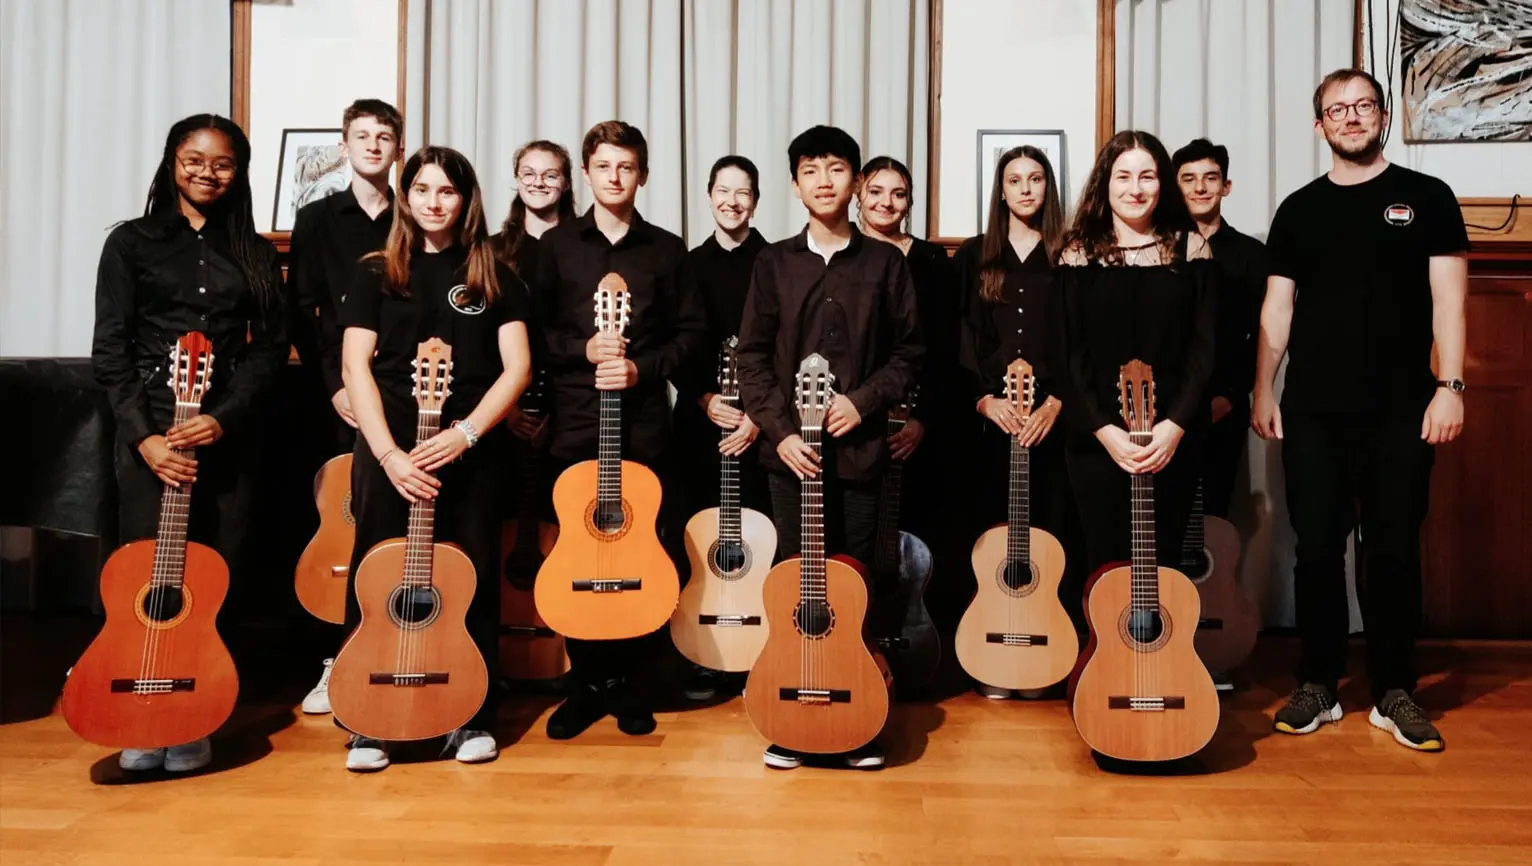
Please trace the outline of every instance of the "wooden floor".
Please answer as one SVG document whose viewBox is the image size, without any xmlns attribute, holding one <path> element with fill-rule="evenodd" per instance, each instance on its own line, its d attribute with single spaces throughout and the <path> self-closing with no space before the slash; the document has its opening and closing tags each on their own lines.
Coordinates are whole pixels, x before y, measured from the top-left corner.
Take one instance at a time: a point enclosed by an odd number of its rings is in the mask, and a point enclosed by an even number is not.
<svg viewBox="0 0 1532 866">
<path fill-rule="evenodd" d="M 662 713 L 656 735 L 624 737 L 609 719 L 571 743 L 551 743 L 542 732 L 550 701 L 522 698 L 504 707 L 501 758 L 477 767 L 426 758 L 365 776 L 344 771 L 342 737 L 327 717 L 303 717 L 285 700 L 244 704 L 217 741 L 214 767 L 193 776 L 128 778 L 116 767 L 116 754 L 77 740 L 56 713 L 0 726 L 0 865 L 75 864 L 355 864 L 391 862 L 477 864 L 942 864 L 1131 860 L 1269 863 L 1532 863 L 1532 644 L 1451 644 L 1423 648 L 1421 703 L 1438 719 L 1449 747 L 1439 756 L 1410 753 L 1367 725 L 1365 688 L 1354 682 L 1342 692 L 1348 714 L 1340 724 L 1302 738 L 1270 733 L 1269 713 L 1288 689 L 1292 639 L 1265 638 L 1244 688 L 1227 701 L 1219 733 L 1205 753 L 1169 774 L 1100 767 L 1078 740 L 1061 700 L 1001 704 L 964 693 L 936 703 L 900 704 L 885 738 L 892 762 L 882 773 L 809 768 L 781 773 L 760 765 L 762 746 L 737 700 L 701 709 Z M 8 640 L 11 689 L 29 667 Z"/>
</svg>

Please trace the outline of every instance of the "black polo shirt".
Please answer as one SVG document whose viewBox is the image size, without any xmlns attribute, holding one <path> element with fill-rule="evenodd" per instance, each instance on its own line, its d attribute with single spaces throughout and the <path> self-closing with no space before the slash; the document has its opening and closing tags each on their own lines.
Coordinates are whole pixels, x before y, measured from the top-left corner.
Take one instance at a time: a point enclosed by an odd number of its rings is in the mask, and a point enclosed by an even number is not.
<svg viewBox="0 0 1532 866">
<path fill-rule="evenodd" d="M 1341 186 L 1323 175 L 1287 197 L 1275 213 L 1267 243 L 1272 274 L 1295 280 L 1296 292 L 1288 345 L 1289 359 L 1281 405 L 1285 413 L 1415 415 L 1423 413 L 1437 388 L 1431 366 L 1433 303 L 1429 278 L 1429 258 L 1466 253 L 1469 243 L 1461 211 L 1451 187 L 1438 179 L 1391 163 L 1377 176 L 1361 184 Z"/>
</svg>

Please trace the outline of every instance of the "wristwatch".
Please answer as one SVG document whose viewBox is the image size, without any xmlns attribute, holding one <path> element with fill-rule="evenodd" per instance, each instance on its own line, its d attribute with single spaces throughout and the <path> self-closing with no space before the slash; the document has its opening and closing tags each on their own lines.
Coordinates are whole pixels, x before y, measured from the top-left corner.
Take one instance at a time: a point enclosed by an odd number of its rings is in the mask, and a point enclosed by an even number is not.
<svg viewBox="0 0 1532 866">
<path fill-rule="evenodd" d="M 1446 388 L 1454 394 L 1462 394 L 1466 389 L 1466 383 L 1461 379 L 1448 379 L 1446 380 L 1437 380 L 1437 386 Z"/>
</svg>

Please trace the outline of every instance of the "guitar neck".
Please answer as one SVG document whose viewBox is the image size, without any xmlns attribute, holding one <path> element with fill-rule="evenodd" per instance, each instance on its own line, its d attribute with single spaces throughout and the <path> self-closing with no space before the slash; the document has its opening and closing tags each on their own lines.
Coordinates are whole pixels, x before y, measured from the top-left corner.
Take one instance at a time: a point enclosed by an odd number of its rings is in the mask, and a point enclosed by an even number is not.
<svg viewBox="0 0 1532 866">
<path fill-rule="evenodd" d="M 620 510 L 622 497 L 621 476 L 622 451 L 621 444 L 622 425 L 621 412 L 621 391 L 600 391 L 597 505 L 605 512 L 615 512 Z"/>
<path fill-rule="evenodd" d="M 720 455 L 720 504 L 718 520 L 718 534 L 721 541 L 739 543 L 742 539 L 739 466 L 739 459 L 731 455 Z M 738 394 L 726 394 L 722 397 L 730 406 L 737 406 Z M 731 435 L 731 431 L 722 431 L 721 439 Z"/>
<path fill-rule="evenodd" d="M 162 494 L 151 580 L 151 586 L 181 587 L 184 579 L 188 525 L 192 483 L 188 482 L 176 488 L 166 484 Z M 200 414 L 200 404 L 177 401 L 174 415 L 174 424 L 181 424 Z M 191 457 L 195 449 L 173 449 L 177 455 Z"/>
<path fill-rule="evenodd" d="M 1022 445 L 1013 435 L 1011 442 L 1008 488 L 1008 507 L 1007 534 L 1008 562 L 1030 563 L 1030 448 Z"/>
<path fill-rule="evenodd" d="M 1157 611 L 1159 607 L 1159 586 L 1156 544 L 1156 526 L 1153 473 L 1139 473 L 1131 475 L 1131 525 L 1132 529 L 1131 590 L 1132 608 L 1137 611 Z M 1131 433 L 1131 439 L 1136 445 L 1147 446 L 1152 438 L 1150 433 Z"/>
<path fill-rule="evenodd" d="M 432 583 L 434 544 L 434 500 L 418 500 L 410 506 L 407 533 L 403 583 L 412 586 L 428 586 Z M 417 443 L 425 442 L 440 431 L 440 410 L 419 409 L 417 416 Z"/>
<path fill-rule="evenodd" d="M 519 548 L 534 549 L 539 532 L 538 495 L 540 484 L 540 467 L 542 456 L 541 450 L 529 440 L 523 443 L 524 447 L 521 468 L 521 487 L 518 505 L 517 543 Z M 529 417 L 540 418 L 540 413 L 528 413 Z"/>
<path fill-rule="evenodd" d="M 825 601 L 826 595 L 824 531 L 823 475 L 826 470 L 822 466 L 820 472 L 802 481 L 801 502 L 801 529 L 802 545 L 800 565 L 800 597 L 805 600 Z M 817 456 L 821 454 L 821 431 L 819 427 L 805 427 L 802 431 L 802 438 Z"/>
<path fill-rule="evenodd" d="M 875 573 L 885 575 L 893 571 L 898 565 L 899 537 L 899 526 L 901 506 L 903 463 L 898 461 L 891 461 L 886 469 L 881 488 L 875 567 Z"/>
<path fill-rule="evenodd" d="M 1204 511 L 1205 510 L 1202 484 L 1199 480 L 1194 497 L 1191 511 L 1187 527 L 1181 560 L 1185 564 L 1194 563 L 1205 546 Z"/>
</svg>

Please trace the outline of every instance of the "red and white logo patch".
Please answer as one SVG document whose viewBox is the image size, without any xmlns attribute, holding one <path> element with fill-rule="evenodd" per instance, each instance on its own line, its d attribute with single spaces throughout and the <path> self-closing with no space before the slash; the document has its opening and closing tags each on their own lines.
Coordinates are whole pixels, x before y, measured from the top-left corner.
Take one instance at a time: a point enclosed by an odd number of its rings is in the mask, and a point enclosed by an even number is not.
<svg viewBox="0 0 1532 866">
<path fill-rule="evenodd" d="M 1412 208 L 1404 204 L 1395 204 L 1386 208 L 1384 215 L 1385 221 L 1393 225 L 1404 226 L 1412 223 L 1415 216 Z"/>
</svg>

